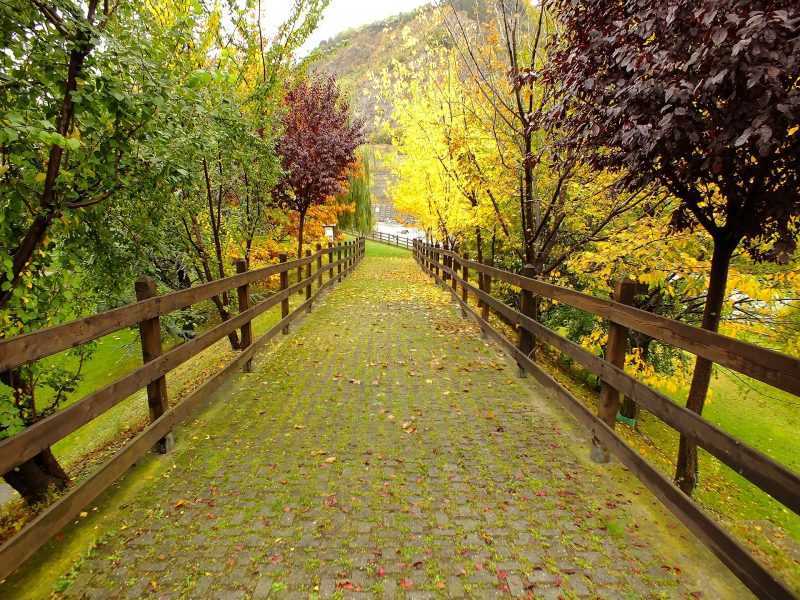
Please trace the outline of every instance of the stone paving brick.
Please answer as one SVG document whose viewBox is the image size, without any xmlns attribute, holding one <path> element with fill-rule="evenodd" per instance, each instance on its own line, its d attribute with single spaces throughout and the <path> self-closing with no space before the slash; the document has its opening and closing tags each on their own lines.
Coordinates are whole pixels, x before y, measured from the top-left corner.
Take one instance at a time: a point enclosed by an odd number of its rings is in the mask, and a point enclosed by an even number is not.
<svg viewBox="0 0 800 600">
<path fill-rule="evenodd" d="M 706 597 L 731 597 L 719 576 L 705 578 L 695 564 L 700 551 L 672 533 L 678 525 L 663 510 L 643 503 L 648 494 L 619 465 L 597 466 L 587 460 L 589 440 L 531 381 L 517 378 L 517 368 L 454 309 L 447 294 L 432 285 L 411 260 L 367 258 L 352 277 L 335 290 L 281 344 L 258 358 L 255 369 L 221 392 L 215 404 L 181 431 L 175 453 L 163 459 L 163 474 L 142 485 L 126 516 L 125 527 L 108 533 L 94 550 L 96 559 L 76 563 L 74 583 L 58 596 L 68 598 L 101 597 L 198 598 L 482 598 L 687 597 L 701 589 Z"/>
</svg>

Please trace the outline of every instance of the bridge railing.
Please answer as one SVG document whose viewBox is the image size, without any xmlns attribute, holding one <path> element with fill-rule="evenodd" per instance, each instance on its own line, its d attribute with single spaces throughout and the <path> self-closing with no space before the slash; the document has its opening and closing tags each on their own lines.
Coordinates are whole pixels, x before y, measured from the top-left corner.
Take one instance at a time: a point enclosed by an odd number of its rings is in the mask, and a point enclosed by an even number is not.
<svg viewBox="0 0 800 600">
<path fill-rule="evenodd" d="M 44 511 L 0 547 L 0 581 L 11 573 L 125 472 L 134 463 L 153 448 L 165 453 L 173 444 L 172 429 L 187 418 L 238 370 L 249 371 L 255 353 L 279 333 L 288 333 L 290 324 L 305 312 L 310 312 L 320 293 L 349 275 L 365 255 L 364 237 L 323 248 L 318 243 L 315 254 L 308 250 L 305 257 L 290 261 L 285 254 L 280 256 L 280 263 L 249 271 L 244 261 L 237 262 L 237 275 L 161 296 L 156 295 L 154 281 L 147 279 L 138 280 L 136 287 L 138 302 L 109 311 L 0 342 L 0 371 L 6 371 L 91 341 L 119 330 L 139 325 L 144 363 L 142 367 L 27 428 L 14 436 L 0 441 L 0 473 L 7 473 L 147 386 L 150 424 L 110 459 Z M 162 354 L 159 317 L 233 290 L 238 294 L 239 313 L 191 340 Z M 171 409 L 168 402 L 165 375 L 240 328 L 242 341 L 239 354 L 231 363 Z M 252 340 L 252 321 L 278 304 L 281 308 L 281 320 L 257 340 Z M 274 275 L 280 276 L 280 289 L 263 301 L 250 305 L 250 285 L 268 281 Z M 290 312 L 289 297 L 305 291 L 305 301 Z M 298 282 L 289 285 L 289 272 L 298 268 Z"/>
<path fill-rule="evenodd" d="M 621 396 L 626 396 L 704 449 L 795 513 L 800 515 L 800 477 L 788 468 L 723 431 L 696 413 L 681 406 L 624 371 L 628 329 L 635 330 L 665 343 L 702 357 L 793 394 L 800 395 L 800 360 L 795 358 L 641 310 L 617 301 L 599 298 L 486 265 L 435 245 L 416 241 L 413 255 L 424 271 L 449 289 L 465 314 L 476 320 L 484 334 L 492 336 L 513 355 L 521 370 L 531 374 L 558 399 L 593 436 L 593 456 L 602 462 L 604 453 L 611 452 L 626 466 L 704 543 L 760 598 L 794 598 L 783 582 L 766 568 L 688 496 L 619 437 L 613 430 Z M 598 357 L 535 320 L 532 300 L 535 295 L 565 304 L 608 320 L 610 325 L 606 359 Z M 602 394 L 597 416 L 533 360 L 536 344 L 547 344 L 575 361 L 602 381 Z M 518 287 L 521 293 L 520 311 L 490 295 L 493 279 Z M 511 341 L 488 321 L 490 312 L 517 328 L 518 340 Z M 628 294 L 623 283 L 617 289 L 614 297 L 623 298 Z M 479 311 L 475 311 L 469 303 L 470 296 L 477 299 Z M 478 276 L 478 287 L 471 282 L 473 274 Z"/>
<path fill-rule="evenodd" d="M 415 238 L 406 237 L 377 231 L 374 231 L 366 236 L 367 239 L 378 242 L 412 250 L 414 247 Z"/>
</svg>

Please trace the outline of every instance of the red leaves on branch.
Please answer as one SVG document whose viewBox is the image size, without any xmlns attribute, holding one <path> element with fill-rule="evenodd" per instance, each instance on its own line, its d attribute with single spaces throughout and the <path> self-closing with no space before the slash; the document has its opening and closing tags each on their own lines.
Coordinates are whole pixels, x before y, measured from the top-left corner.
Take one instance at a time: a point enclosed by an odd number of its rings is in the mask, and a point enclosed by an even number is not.
<svg viewBox="0 0 800 600">
<path fill-rule="evenodd" d="M 277 200 L 284 206 L 304 216 L 310 206 L 322 204 L 327 199 L 341 192 L 346 181 L 348 170 L 356 160 L 355 150 L 364 142 L 363 124 L 359 119 L 351 120 L 348 102 L 343 98 L 334 76 L 319 76 L 301 82 L 287 93 L 285 101 L 287 108 L 283 121 L 284 131 L 276 146 L 285 173 L 278 183 L 274 193 Z"/>
<path fill-rule="evenodd" d="M 559 88 L 561 101 L 549 115 L 552 126 L 566 133 L 568 145 L 581 150 L 584 158 L 596 167 L 624 172 L 629 186 L 662 185 L 682 201 L 673 218 L 676 230 L 702 225 L 717 241 L 730 249 L 742 241 L 755 260 L 785 260 L 794 249 L 797 237 L 791 221 L 800 215 L 800 102 L 800 6 L 796 0 L 617 0 L 609 3 L 592 0 L 555 0 L 553 6 L 563 27 L 563 36 L 551 43 L 544 81 Z"/>
</svg>

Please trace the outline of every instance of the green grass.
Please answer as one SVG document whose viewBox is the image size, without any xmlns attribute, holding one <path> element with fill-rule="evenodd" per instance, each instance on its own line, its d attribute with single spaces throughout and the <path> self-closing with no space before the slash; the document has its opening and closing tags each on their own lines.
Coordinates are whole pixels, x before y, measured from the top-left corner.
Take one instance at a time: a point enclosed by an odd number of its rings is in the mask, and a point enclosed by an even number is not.
<svg viewBox="0 0 800 600">
<path fill-rule="evenodd" d="M 97 349 L 83 369 L 81 382 L 61 408 L 69 405 L 131 372 L 141 365 L 141 350 L 138 333 L 135 329 L 124 329 L 97 340 Z M 68 468 L 80 461 L 84 456 L 105 446 L 118 437 L 120 433 L 132 427 L 142 418 L 146 411 L 137 409 L 135 402 L 137 398 L 144 405 L 144 391 L 122 402 L 93 421 L 57 443 L 53 448 L 54 453 Z M 73 359 L 58 356 L 51 360 L 66 366 L 65 363 L 75 363 Z"/>
<path fill-rule="evenodd" d="M 700 481 L 695 497 L 701 505 L 715 513 L 741 539 L 754 551 L 784 572 L 798 574 L 788 578 L 796 585 L 800 585 L 800 576 L 793 558 L 800 556 L 800 517 L 708 453 L 700 449 Z M 800 403 L 797 398 L 754 380 L 717 368 L 711 385 L 712 397 L 702 416 L 722 430 L 767 455 L 795 472 L 800 472 Z M 654 417 L 647 415 L 639 421 L 639 429 L 659 450 L 655 460 L 668 475 L 673 475 L 678 442 L 677 434 Z M 684 389 L 672 395 L 673 400 L 681 404 L 689 391 Z"/>
<path fill-rule="evenodd" d="M 385 258 L 402 257 L 407 258 L 411 255 L 411 251 L 406 249 L 392 246 L 385 244 L 366 240 L 366 256 L 371 257 L 381 257 Z"/>
</svg>

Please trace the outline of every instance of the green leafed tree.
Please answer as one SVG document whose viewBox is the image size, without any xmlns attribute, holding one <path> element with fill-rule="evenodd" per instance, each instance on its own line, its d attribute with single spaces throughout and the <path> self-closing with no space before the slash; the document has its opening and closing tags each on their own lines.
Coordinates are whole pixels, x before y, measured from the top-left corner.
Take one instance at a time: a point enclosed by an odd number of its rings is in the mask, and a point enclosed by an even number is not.
<svg viewBox="0 0 800 600">
<path fill-rule="evenodd" d="M 367 234 L 372 231 L 374 220 L 371 189 L 372 183 L 371 168 L 372 158 L 370 153 L 366 150 L 361 153 L 358 163 L 354 167 L 348 177 L 347 191 L 337 197 L 337 201 L 340 206 L 338 224 L 341 229 Z"/>
</svg>

